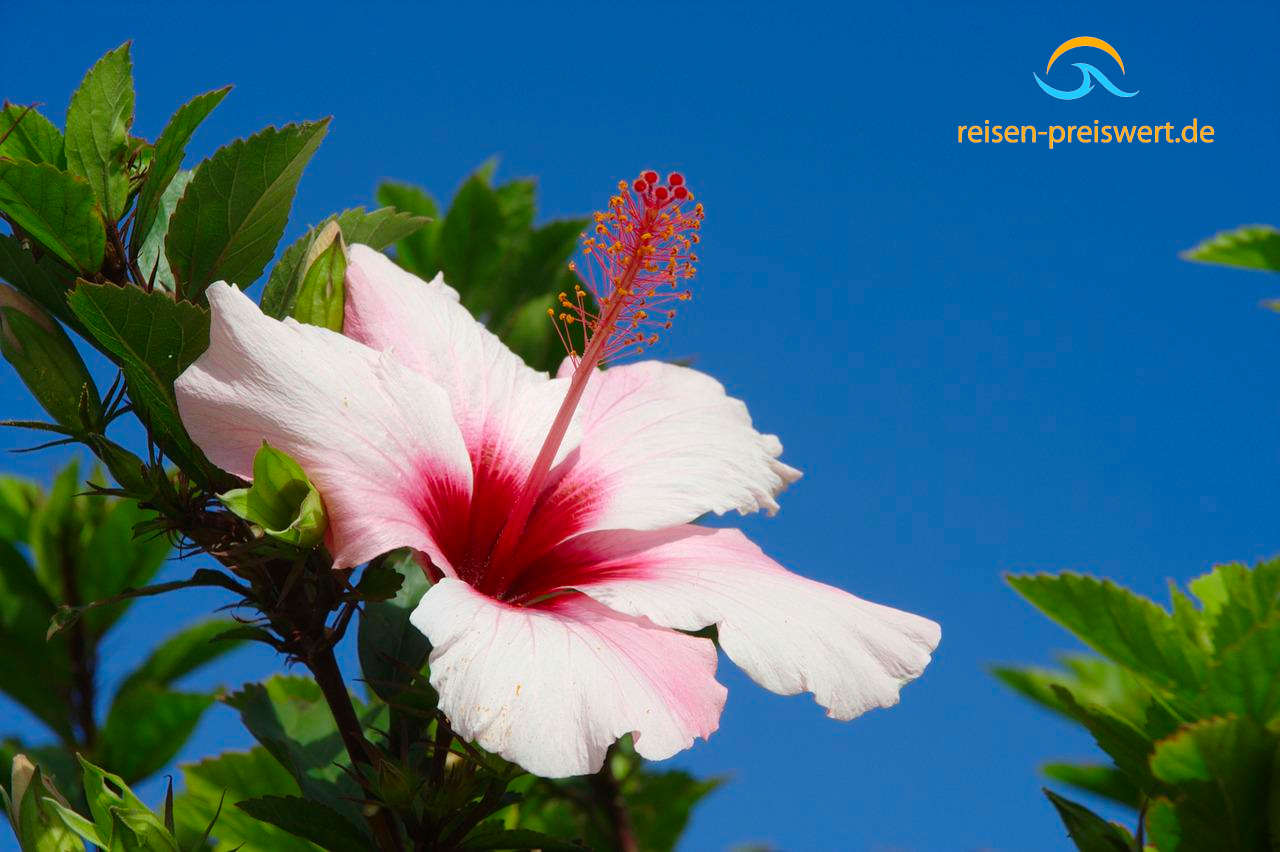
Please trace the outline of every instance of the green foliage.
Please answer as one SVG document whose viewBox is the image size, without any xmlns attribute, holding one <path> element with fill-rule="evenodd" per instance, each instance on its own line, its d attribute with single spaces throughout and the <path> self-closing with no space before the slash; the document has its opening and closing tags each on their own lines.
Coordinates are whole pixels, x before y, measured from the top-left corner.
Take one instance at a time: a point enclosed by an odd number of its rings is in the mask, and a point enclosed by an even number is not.
<svg viewBox="0 0 1280 852">
<path fill-rule="evenodd" d="M 345 278 L 347 266 L 346 250 L 339 225 L 331 222 L 321 233 L 308 251 L 306 268 L 292 313 L 298 321 L 340 332 L 343 326 L 345 302 Z"/>
<path fill-rule="evenodd" d="M 104 721 L 94 719 L 97 690 L 95 675 L 100 646 L 132 601 L 127 600 L 88 611 L 74 626 L 45 640 L 46 629 L 60 606 L 102 598 L 148 582 L 159 570 L 171 549 L 166 538 L 152 534 L 139 537 L 134 532 L 154 520 L 155 514 L 132 501 L 80 493 L 84 487 L 76 464 L 65 467 L 47 494 L 30 481 L 0 477 L 0 640 L 7 652 L 0 656 L 0 689 L 44 723 L 57 741 L 57 746 L 38 746 L 29 731 L 5 741 L 4 756 L 10 761 L 17 752 L 31 753 L 77 798 L 69 772 L 76 751 L 110 767 L 130 783 L 149 776 L 170 762 L 212 700 L 211 695 L 173 690 L 177 680 L 238 646 L 235 642 L 208 641 L 235 623 L 225 618 L 195 625 L 162 642 L 116 691 Z"/>
<path fill-rule="evenodd" d="M 182 767 L 183 789 L 175 801 L 175 818 L 179 838 L 185 845 L 204 836 L 207 827 L 212 823 L 213 851 L 222 852 L 239 848 L 277 852 L 314 852 L 322 848 L 269 823 L 260 821 L 238 806 L 242 802 L 265 796 L 298 795 L 300 791 L 294 778 L 264 748 L 256 747 L 246 753 L 232 752 Z"/>
<path fill-rule="evenodd" d="M 325 511 L 319 493 L 298 464 L 284 452 L 271 447 L 264 442 L 255 455 L 253 466 L 253 482 L 250 487 L 232 490 L 220 495 L 223 502 L 234 513 L 262 529 L 265 534 L 299 548 L 311 548 L 321 541 L 327 526 Z"/>
<path fill-rule="evenodd" d="M 187 145 L 197 128 L 230 91 L 229 86 L 197 96 L 182 106 L 171 118 L 157 139 L 151 164 L 137 202 L 136 221 L 133 231 L 134 251 L 140 250 L 139 237 L 149 237 L 157 218 L 164 216 L 162 209 L 171 212 L 190 177 L 178 185 L 176 195 L 166 205 L 165 196 L 172 193 Z M 142 267 L 144 274 L 148 274 L 150 266 L 144 263 Z M 167 232 L 167 225 L 160 233 Z"/>
<path fill-rule="evenodd" d="M 1189 260 L 1242 268 L 1280 271 L 1280 231 L 1272 227 L 1263 225 L 1251 225 L 1217 234 L 1183 253 L 1182 257 Z"/>
<path fill-rule="evenodd" d="M 57 424 L 76 434 L 100 429 L 103 412 L 101 398 L 84 362 L 68 336 L 44 309 L 15 290 L 0 284 L 0 352 L 16 370 L 30 392 Z"/>
<path fill-rule="evenodd" d="M 491 186 L 492 164 L 487 164 L 469 177 L 458 190 L 445 216 L 438 218 L 438 203 L 422 189 L 401 183 L 385 182 L 378 189 L 378 201 L 434 220 L 429 225 L 395 242 L 395 258 L 402 267 L 427 280 L 442 272 L 447 283 L 458 291 L 464 305 L 534 368 L 553 372 L 566 354 L 547 315 L 557 292 L 571 289 L 575 279 L 567 267 L 587 220 L 559 220 L 534 228 L 535 184 L 529 180 L 514 180 L 495 187 Z"/>
<path fill-rule="evenodd" d="M 214 484 L 227 479 L 219 475 L 188 436 L 179 416 L 173 389 L 174 380 L 208 347 L 209 311 L 187 302 L 175 301 L 163 293 L 107 284 L 92 284 L 81 281 L 68 298 L 72 310 L 99 346 L 111 355 L 124 372 L 137 413 L 161 447 L 188 472 Z"/>
<path fill-rule="evenodd" d="M 995 675 L 1023 695 L 1085 726 L 1112 762 L 1111 766 L 1054 764 L 1044 770 L 1051 778 L 1141 810 L 1147 835 L 1158 850 L 1251 850 L 1273 848 L 1280 842 L 1280 778 L 1275 771 L 1280 754 L 1280 585 L 1280 559 L 1248 568 L 1237 564 L 1223 565 L 1187 584 L 1192 595 L 1173 589 L 1173 612 L 1116 585 L 1073 574 L 1009 577 L 1010 584 L 1033 604 L 1101 654 L 1103 658 L 1068 657 L 1063 669 L 998 668 Z M 1135 841 L 1082 806 L 1048 793 L 1080 850 L 1135 849 Z"/>
<path fill-rule="evenodd" d="M 91 68 L 70 100 L 66 122 L 65 153 L 68 171 L 87 182 L 106 220 L 114 221 L 124 214 L 129 194 L 129 181 L 126 168 L 130 144 L 129 130 L 133 123 L 134 99 L 130 45 L 126 43 L 105 55 Z"/>
<path fill-rule="evenodd" d="M 73 268 L 88 274 L 96 272 L 103 262 L 106 243 L 106 234 L 96 206 L 92 190 L 86 182 L 50 165 L 0 159 L 0 211 L 16 225 Z"/>
<path fill-rule="evenodd" d="M 409 616 L 429 587 L 424 571 L 410 551 L 400 551 L 380 564 L 403 578 L 394 596 L 384 601 L 366 604 L 360 619 L 357 644 L 361 668 L 366 685 L 382 700 L 394 704 L 419 675 L 426 661 L 430 646 L 423 634 L 409 623 Z"/>
<path fill-rule="evenodd" d="M 0 157 L 37 163 L 46 163 L 60 169 L 65 167 L 64 140 L 61 132 L 32 106 L 26 107 L 5 102 L 0 109 Z"/>
<path fill-rule="evenodd" d="M 337 223 L 343 239 L 348 245 L 358 243 L 380 250 L 416 232 L 428 223 L 426 218 L 400 212 L 388 206 L 366 213 L 365 208 L 355 208 L 330 217 L 316 227 L 309 230 L 283 252 L 271 273 L 261 299 L 261 309 L 269 316 L 280 318 L 294 315 L 300 289 L 309 266 L 305 261 L 313 257 L 312 248 L 331 223 Z"/>
<path fill-rule="evenodd" d="M 224 280 L 244 288 L 254 283 L 266 267 L 285 228 L 295 190 L 306 165 L 324 137 L 328 124 L 327 120 L 267 130 L 219 149 L 196 169 L 195 175 L 172 214 L 165 245 L 169 263 L 176 277 L 178 291 L 187 299 L 199 299 L 210 282 Z"/>
</svg>

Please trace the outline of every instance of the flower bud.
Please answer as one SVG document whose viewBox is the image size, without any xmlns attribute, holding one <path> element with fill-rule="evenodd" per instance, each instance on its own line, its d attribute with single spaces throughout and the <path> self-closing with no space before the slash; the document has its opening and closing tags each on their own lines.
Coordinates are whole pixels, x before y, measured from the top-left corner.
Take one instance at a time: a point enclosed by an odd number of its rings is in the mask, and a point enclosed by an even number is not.
<svg viewBox="0 0 1280 852">
<path fill-rule="evenodd" d="M 309 247 L 304 261 L 302 281 L 292 313 L 297 321 L 338 331 L 342 331 L 345 301 L 346 247 L 337 222 L 330 222 L 317 235 Z"/>
<path fill-rule="evenodd" d="M 13 288 L 0 284 L 0 352 L 13 365 L 26 386 L 49 415 L 60 425 L 79 432 L 97 429 L 103 416 L 101 398 L 84 362 L 69 337 L 44 309 Z"/>
</svg>

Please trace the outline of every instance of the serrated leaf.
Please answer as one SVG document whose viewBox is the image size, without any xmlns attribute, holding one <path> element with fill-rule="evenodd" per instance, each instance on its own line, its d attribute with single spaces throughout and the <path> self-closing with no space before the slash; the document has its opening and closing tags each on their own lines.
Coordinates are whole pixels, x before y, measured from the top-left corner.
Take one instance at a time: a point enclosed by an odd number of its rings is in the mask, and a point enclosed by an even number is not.
<svg viewBox="0 0 1280 852">
<path fill-rule="evenodd" d="M 1054 670 L 1035 667 L 994 667 L 991 672 L 1006 685 L 1028 698 L 1071 719 L 1071 714 L 1052 689 L 1056 686 L 1064 687 L 1082 703 L 1104 707 L 1110 712 L 1136 725 L 1141 725 L 1151 698 L 1151 692 L 1125 669 L 1111 662 L 1091 656 L 1072 654 L 1060 658 L 1065 670 Z"/>
<path fill-rule="evenodd" d="M 128 382 L 131 401 L 161 447 L 186 472 L 214 489 L 228 485 L 230 480 L 214 468 L 189 438 L 178 414 L 172 382 L 208 347 L 209 311 L 185 302 L 177 302 L 162 292 L 147 293 L 138 288 L 91 284 L 81 281 L 69 297 L 70 306 L 90 334 L 120 365 Z"/>
<path fill-rule="evenodd" d="M 350 763 L 331 713 L 318 685 L 311 678 L 278 676 L 259 684 L 246 684 L 242 690 L 224 698 L 224 702 L 239 712 L 243 723 L 260 743 L 294 776 L 304 796 L 325 803 L 355 822 L 362 819 L 359 810 L 351 801 L 360 796 L 359 787 L 347 771 Z M 375 723 L 381 711 L 353 699 L 357 714 L 367 726 Z"/>
<path fill-rule="evenodd" d="M 256 747 L 248 752 L 231 752 L 196 763 L 182 765 L 183 792 L 178 795 L 175 811 L 180 840 L 186 849 L 198 848 L 194 842 L 203 836 L 207 826 L 212 822 L 212 835 L 217 839 L 214 852 L 226 852 L 241 847 L 246 850 L 270 850 L 274 852 L 317 852 L 320 847 L 252 817 L 234 806 L 238 802 L 264 795 L 297 795 L 299 790 L 293 778 L 264 748 Z"/>
<path fill-rule="evenodd" d="M 246 140 L 239 140 L 219 150 L 201 164 L 173 213 L 166 239 L 166 253 L 184 299 L 200 299 L 209 283 L 222 279 L 246 289 L 258 279 L 273 255 L 288 219 L 292 201 L 303 170 L 327 132 L 328 118 L 317 122 L 268 128 Z"/>
<path fill-rule="evenodd" d="M 466 181 L 455 196 L 440 227 L 439 260 L 447 280 L 460 294 L 463 304 L 472 309 L 491 300 L 491 288 L 497 283 L 494 278 L 500 259 L 500 245 L 504 224 L 501 209 L 494 193 L 479 176 L 473 176 Z"/>
<path fill-rule="evenodd" d="M 1280 659 L 1280 613 L 1267 621 L 1254 627 L 1232 645 L 1220 650 L 1218 662 L 1209 670 L 1209 685 L 1205 693 L 1204 707 L 1208 713 L 1230 713 L 1251 717 L 1264 726 L 1280 719 L 1280 678 L 1277 674 L 1277 663 Z"/>
<path fill-rule="evenodd" d="M 101 750 L 103 762 L 115 768 L 129 782 L 142 780 L 165 766 L 178 752 L 193 732 L 201 717 L 214 700 L 212 695 L 176 692 L 155 683 L 135 682 L 117 692 L 101 732 Z"/>
<path fill-rule="evenodd" d="M 1204 621 L 1211 634 L 1213 647 L 1223 649 L 1236 643 L 1257 625 L 1266 621 L 1280 613 L 1280 559 L 1260 562 L 1252 569 L 1238 563 L 1230 563 L 1216 566 L 1213 571 L 1192 581 L 1189 586 L 1204 605 Z"/>
<path fill-rule="evenodd" d="M 387 181 L 381 184 L 377 191 L 377 202 L 431 220 L 422 229 L 398 239 L 395 243 L 395 258 L 402 267 L 428 281 L 440 270 L 438 255 L 439 225 L 439 209 L 435 199 L 423 190 L 412 185 Z"/>
<path fill-rule="evenodd" d="M 137 251 L 137 261 L 139 270 L 153 286 L 163 290 L 173 291 L 175 286 L 173 273 L 164 250 L 164 245 L 173 211 L 194 175 L 193 171 L 178 171 L 159 198 L 148 231 L 142 239 Z"/>
<path fill-rule="evenodd" d="M 5 101 L 0 112 L 0 156 L 16 160 L 26 160 L 33 163 L 47 163 L 59 169 L 65 168 L 63 133 L 33 107 L 17 105 Z"/>
<path fill-rule="evenodd" d="M 1185 636 L 1167 612 L 1154 603 L 1109 581 L 1067 572 L 1055 576 L 1044 574 L 1007 577 L 1008 582 L 1031 603 L 1098 652 L 1128 669 L 1141 680 L 1172 692 L 1197 691 L 1204 680 L 1207 661 L 1202 651 Z"/>
<path fill-rule="evenodd" d="M 148 238 L 158 217 L 164 218 L 163 209 L 172 210 L 185 187 L 185 180 L 167 204 L 165 196 L 174 193 L 174 186 L 188 144 L 195 131 L 232 88 L 228 87 L 201 94 L 179 108 L 170 119 L 156 141 L 151 164 L 138 198 L 133 235 L 133 247 L 140 257 L 143 237 Z M 139 262 L 145 274 L 150 271 L 151 265 Z M 162 237 L 166 229 L 160 229 Z"/>
<path fill-rule="evenodd" d="M 249 488 L 236 489 L 219 495 L 223 502 L 233 513 L 262 528 L 267 535 L 301 548 L 313 547 L 322 540 L 327 526 L 327 519 L 320 495 L 301 467 L 288 455 L 264 442 L 255 455 L 253 463 L 253 482 Z"/>
<path fill-rule="evenodd" d="M 1138 789 L 1126 776 L 1113 766 L 1097 764 L 1050 763 L 1042 767 L 1043 774 L 1047 777 L 1134 808 L 1139 807 L 1141 794 Z"/>
<path fill-rule="evenodd" d="M 70 100 L 66 123 L 65 153 L 68 171 L 86 181 L 108 221 L 115 222 L 123 215 L 129 194 L 129 180 L 126 171 L 126 160 L 129 148 L 129 129 L 133 123 L 134 97 L 130 46 L 127 42 L 103 56 L 89 71 Z"/>
<path fill-rule="evenodd" d="M 1262 225 L 1251 225 L 1219 233 L 1181 254 L 1184 259 L 1243 268 L 1280 271 L 1280 231 L 1270 226 Z"/>
<path fill-rule="evenodd" d="M 96 208 L 93 193 L 88 184 L 47 164 L 34 164 L 23 161 L 0 160 L 0 210 L 35 240 L 72 267 L 90 275 L 96 273 L 102 265 L 106 239 L 104 227 Z"/>
<path fill-rule="evenodd" d="M 1118 769 L 1136 786 L 1150 793 L 1157 789 L 1149 767 L 1149 759 L 1154 747 L 1152 736 L 1134 724 L 1113 714 L 1101 707 L 1082 705 L 1067 689 L 1054 685 L 1053 690 L 1067 715 L 1086 727 L 1093 736 L 1097 744 L 1115 763 Z"/>
<path fill-rule="evenodd" d="M 332 852 L 362 852 L 370 848 L 370 841 L 358 826 L 325 804 L 296 796 L 269 795 L 239 801 L 236 806 L 257 820 L 274 825 L 291 834 L 310 841 Z"/>
<path fill-rule="evenodd" d="M 383 564 L 404 579 L 393 597 L 384 601 L 369 603 L 363 607 L 359 622 L 357 645 L 363 677 L 370 688 L 385 701 L 391 704 L 425 663 L 430 646 L 423 634 L 409 623 L 409 616 L 431 584 L 412 553 L 405 551 L 392 556 Z"/>
<path fill-rule="evenodd" d="M 56 260 L 52 255 L 46 254 L 37 260 L 32 252 L 23 247 L 22 242 L 13 236 L 0 235 L 0 278 L 38 303 L 53 315 L 73 328 L 79 330 L 81 325 L 67 305 L 66 296 L 75 280 L 75 274 Z"/>
<path fill-rule="evenodd" d="M 1154 775 L 1170 787 L 1179 838 L 1174 849 L 1240 851 L 1268 848 L 1268 788 L 1277 740 L 1249 719 L 1221 718 L 1202 721 L 1182 728 L 1177 734 L 1158 743 L 1151 759 L 1151 769 Z"/>
<path fill-rule="evenodd" d="M 1045 789 L 1045 794 L 1053 804 L 1068 831 L 1075 846 L 1081 852 L 1135 852 L 1136 847 L 1133 839 L 1128 832 L 1116 824 L 1108 822 L 1081 805 Z"/>
<path fill-rule="evenodd" d="M 261 309 L 266 315 L 281 319 L 292 314 L 305 270 L 304 262 L 316 237 L 332 222 L 337 222 L 345 242 L 349 245 L 360 243 L 379 250 L 424 226 L 428 220 L 384 206 L 367 214 L 363 208 L 354 208 L 326 219 L 285 249 L 272 271 L 261 298 Z"/>
</svg>

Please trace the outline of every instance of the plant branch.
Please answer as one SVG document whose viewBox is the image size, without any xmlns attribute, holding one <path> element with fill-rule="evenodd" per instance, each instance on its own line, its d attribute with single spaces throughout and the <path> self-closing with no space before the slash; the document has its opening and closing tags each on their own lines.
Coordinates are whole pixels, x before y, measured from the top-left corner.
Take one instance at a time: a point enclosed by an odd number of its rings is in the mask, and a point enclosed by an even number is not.
<svg viewBox="0 0 1280 852">
<path fill-rule="evenodd" d="M 599 771 L 590 777 L 590 785 L 594 798 L 608 825 L 614 849 L 618 852 L 637 852 L 638 848 L 629 813 L 623 800 L 617 779 L 613 776 L 612 761 L 615 748 L 611 746 L 606 754 L 603 766 Z"/>
</svg>

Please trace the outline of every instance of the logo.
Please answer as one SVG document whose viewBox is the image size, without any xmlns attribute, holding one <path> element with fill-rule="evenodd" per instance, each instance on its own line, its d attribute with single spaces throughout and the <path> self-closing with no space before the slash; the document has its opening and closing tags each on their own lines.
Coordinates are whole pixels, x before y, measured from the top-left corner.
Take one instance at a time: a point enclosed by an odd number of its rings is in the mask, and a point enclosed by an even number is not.
<svg viewBox="0 0 1280 852">
<path fill-rule="evenodd" d="M 1060 90 L 1049 85 L 1033 72 L 1033 76 L 1042 90 L 1054 98 L 1062 100 L 1075 100 L 1083 97 L 1092 91 L 1096 82 L 1112 95 L 1127 98 L 1136 95 L 1139 91 L 1127 92 L 1123 91 L 1110 81 L 1102 71 L 1087 62 L 1076 62 L 1071 64 L 1083 74 L 1080 85 L 1072 90 Z M 1046 77 L 1052 68 L 1056 60 L 1069 51 L 1079 47 L 1092 47 L 1103 51 L 1112 57 L 1120 68 L 1121 74 L 1125 73 L 1123 60 L 1113 46 L 1099 38 L 1091 36 L 1079 36 L 1065 41 L 1054 50 L 1046 67 Z"/>
</svg>

